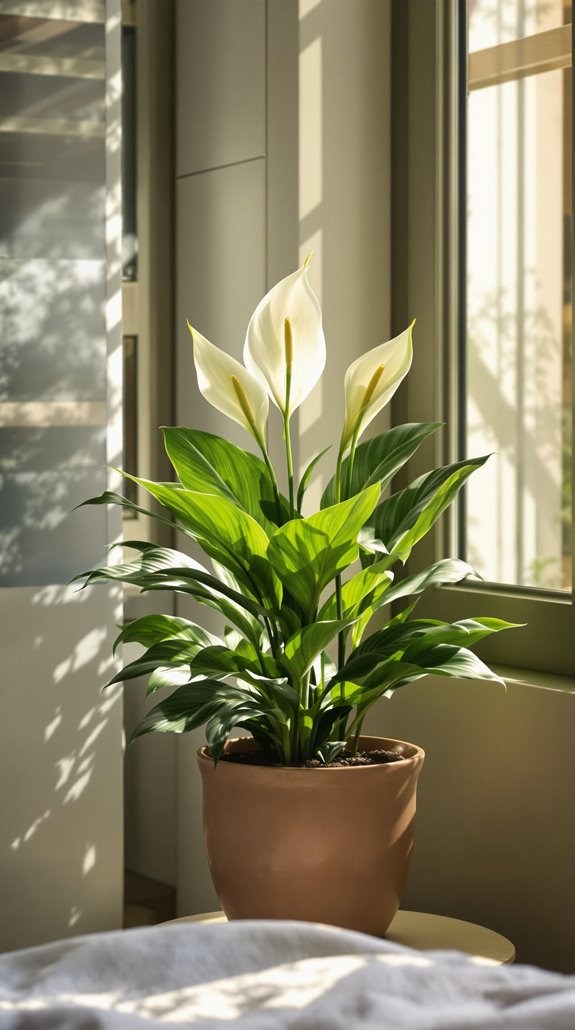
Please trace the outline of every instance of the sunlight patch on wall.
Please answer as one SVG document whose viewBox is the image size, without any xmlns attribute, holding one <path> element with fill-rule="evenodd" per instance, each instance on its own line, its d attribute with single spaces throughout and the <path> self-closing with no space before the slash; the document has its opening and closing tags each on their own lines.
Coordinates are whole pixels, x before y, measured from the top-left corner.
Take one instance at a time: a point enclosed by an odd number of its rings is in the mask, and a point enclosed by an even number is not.
<svg viewBox="0 0 575 1030">
<path fill-rule="evenodd" d="M 61 723 L 63 718 L 61 713 L 61 709 L 57 708 L 54 719 L 47 725 L 44 731 L 44 739 L 46 742 L 49 741 Z"/>
<path fill-rule="evenodd" d="M 11 850 L 15 851 L 18 850 L 23 843 L 27 843 L 35 834 L 40 826 L 51 816 L 51 810 L 47 809 L 41 816 L 37 818 L 25 832 L 22 837 L 18 837 L 13 840 L 10 845 Z"/>
<path fill-rule="evenodd" d="M 321 5 L 322 0 L 300 0 L 299 5 L 299 16 L 301 21 L 304 18 L 315 9 Z"/>
<path fill-rule="evenodd" d="M 91 844 L 87 846 L 82 865 L 82 872 L 84 876 L 92 870 L 96 863 L 96 848 L 94 844 Z"/>
<path fill-rule="evenodd" d="M 299 54 L 299 214 L 300 220 L 307 216 L 321 204 L 323 174 L 322 151 L 323 128 L 322 123 L 322 38 L 317 38 Z"/>
</svg>

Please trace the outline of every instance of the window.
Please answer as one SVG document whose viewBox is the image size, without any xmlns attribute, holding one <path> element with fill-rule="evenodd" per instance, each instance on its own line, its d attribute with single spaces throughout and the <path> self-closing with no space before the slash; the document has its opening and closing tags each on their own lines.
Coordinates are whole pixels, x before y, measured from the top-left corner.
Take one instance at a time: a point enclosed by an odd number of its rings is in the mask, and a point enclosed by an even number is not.
<svg viewBox="0 0 575 1030">
<path fill-rule="evenodd" d="M 572 288 L 571 284 L 572 148 L 571 2 L 556 0 L 417 0 L 393 4 L 394 68 L 392 109 L 398 114 L 393 130 L 393 321 L 395 331 L 416 315 L 415 363 L 396 405 L 394 420 L 444 421 L 443 435 L 410 465 L 409 480 L 433 465 L 493 451 L 494 455 L 470 483 L 456 513 L 439 524 L 434 539 L 413 558 L 421 566 L 445 555 L 465 557 L 484 576 L 484 584 L 463 584 L 437 592 L 421 611 L 430 616 L 454 619 L 486 614 L 529 625 L 527 630 L 501 634 L 483 649 L 487 661 L 571 677 L 575 676 L 574 611 L 572 596 Z"/>
<path fill-rule="evenodd" d="M 469 0 L 467 142 L 466 291 L 467 327 L 464 343 L 465 395 L 462 438 L 464 455 L 494 452 L 497 457 L 469 482 L 465 509 L 460 512 L 462 553 L 489 581 L 569 591 L 571 587 L 571 506 L 572 360 L 571 217 L 572 139 L 571 0 Z"/>
<path fill-rule="evenodd" d="M 87 562 L 100 563 L 106 544 L 106 522 L 92 509 L 86 517 L 70 516 L 71 509 L 90 495 L 106 488 L 105 464 L 118 456 L 107 451 L 107 427 L 110 419 L 106 359 L 106 258 L 106 20 L 103 0 L 66 4 L 45 1 L 40 3 L 0 5 L 0 587 L 64 583 Z"/>
</svg>

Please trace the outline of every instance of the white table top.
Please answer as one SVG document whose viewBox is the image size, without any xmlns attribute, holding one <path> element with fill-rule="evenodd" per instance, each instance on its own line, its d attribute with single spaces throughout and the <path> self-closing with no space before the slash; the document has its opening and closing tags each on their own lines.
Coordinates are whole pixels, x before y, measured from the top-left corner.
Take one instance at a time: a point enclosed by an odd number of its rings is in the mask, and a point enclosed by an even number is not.
<svg viewBox="0 0 575 1030">
<path fill-rule="evenodd" d="M 499 964 L 511 964 L 515 957 L 515 946 L 506 938 L 498 933 L 480 925 L 449 917 L 426 913 L 400 910 L 396 915 L 386 935 L 386 939 L 398 944 L 423 951 L 440 949 L 445 950 L 458 950 L 482 960 Z M 212 912 L 178 918 L 169 922 L 228 922 L 223 912 Z"/>
</svg>

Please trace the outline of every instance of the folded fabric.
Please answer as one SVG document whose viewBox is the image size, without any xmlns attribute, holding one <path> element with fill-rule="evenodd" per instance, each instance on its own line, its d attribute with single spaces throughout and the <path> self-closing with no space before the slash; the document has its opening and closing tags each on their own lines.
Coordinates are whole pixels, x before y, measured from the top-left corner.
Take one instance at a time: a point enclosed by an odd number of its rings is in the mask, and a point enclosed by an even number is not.
<svg viewBox="0 0 575 1030">
<path fill-rule="evenodd" d="M 178 924 L 80 937 L 0 956 L 0 1030 L 149 1030 L 172 1023 L 197 1028 L 229 1028 L 231 1021 L 244 1030 L 349 1030 L 356 1027 L 362 1030 L 448 1030 L 452 1028 L 516 1028 L 520 1030 L 572 1030 L 575 1026 L 575 979 L 525 966 L 498 966 L 455 952 L 416 952 L 382 940 L 329 927 L 297 922 L 244 921 L 227 924 Z"/>
</svg>

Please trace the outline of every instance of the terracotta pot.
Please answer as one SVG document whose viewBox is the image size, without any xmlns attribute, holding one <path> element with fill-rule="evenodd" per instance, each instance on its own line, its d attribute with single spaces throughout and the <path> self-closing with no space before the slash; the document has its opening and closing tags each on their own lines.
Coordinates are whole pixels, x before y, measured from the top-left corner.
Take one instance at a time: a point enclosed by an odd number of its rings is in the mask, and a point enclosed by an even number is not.
<svg viewBox="0 0 575 1030">
<path fill-rule="evenodd" d="M 206 747 L 197 752 L 204 790 L 204 824 L 211 875 L 222 907 L 229 919 L 296 919 L 331 924 L 375 935 L 384 935 L 398 908 L 406 879 L 413 843 L 417 783 L 424 756 L 422 749 L 407 742 L 365 736 L 359 744 L 362 750 L 381 748 L 398 751 L 403 760 L 379 765 L 331 768 L 266 767 L 222 761 L 215 768 Z M 227 750 L 243 750 L 255 746 L 250 737 L 227 742 Z"/>
</svg>

